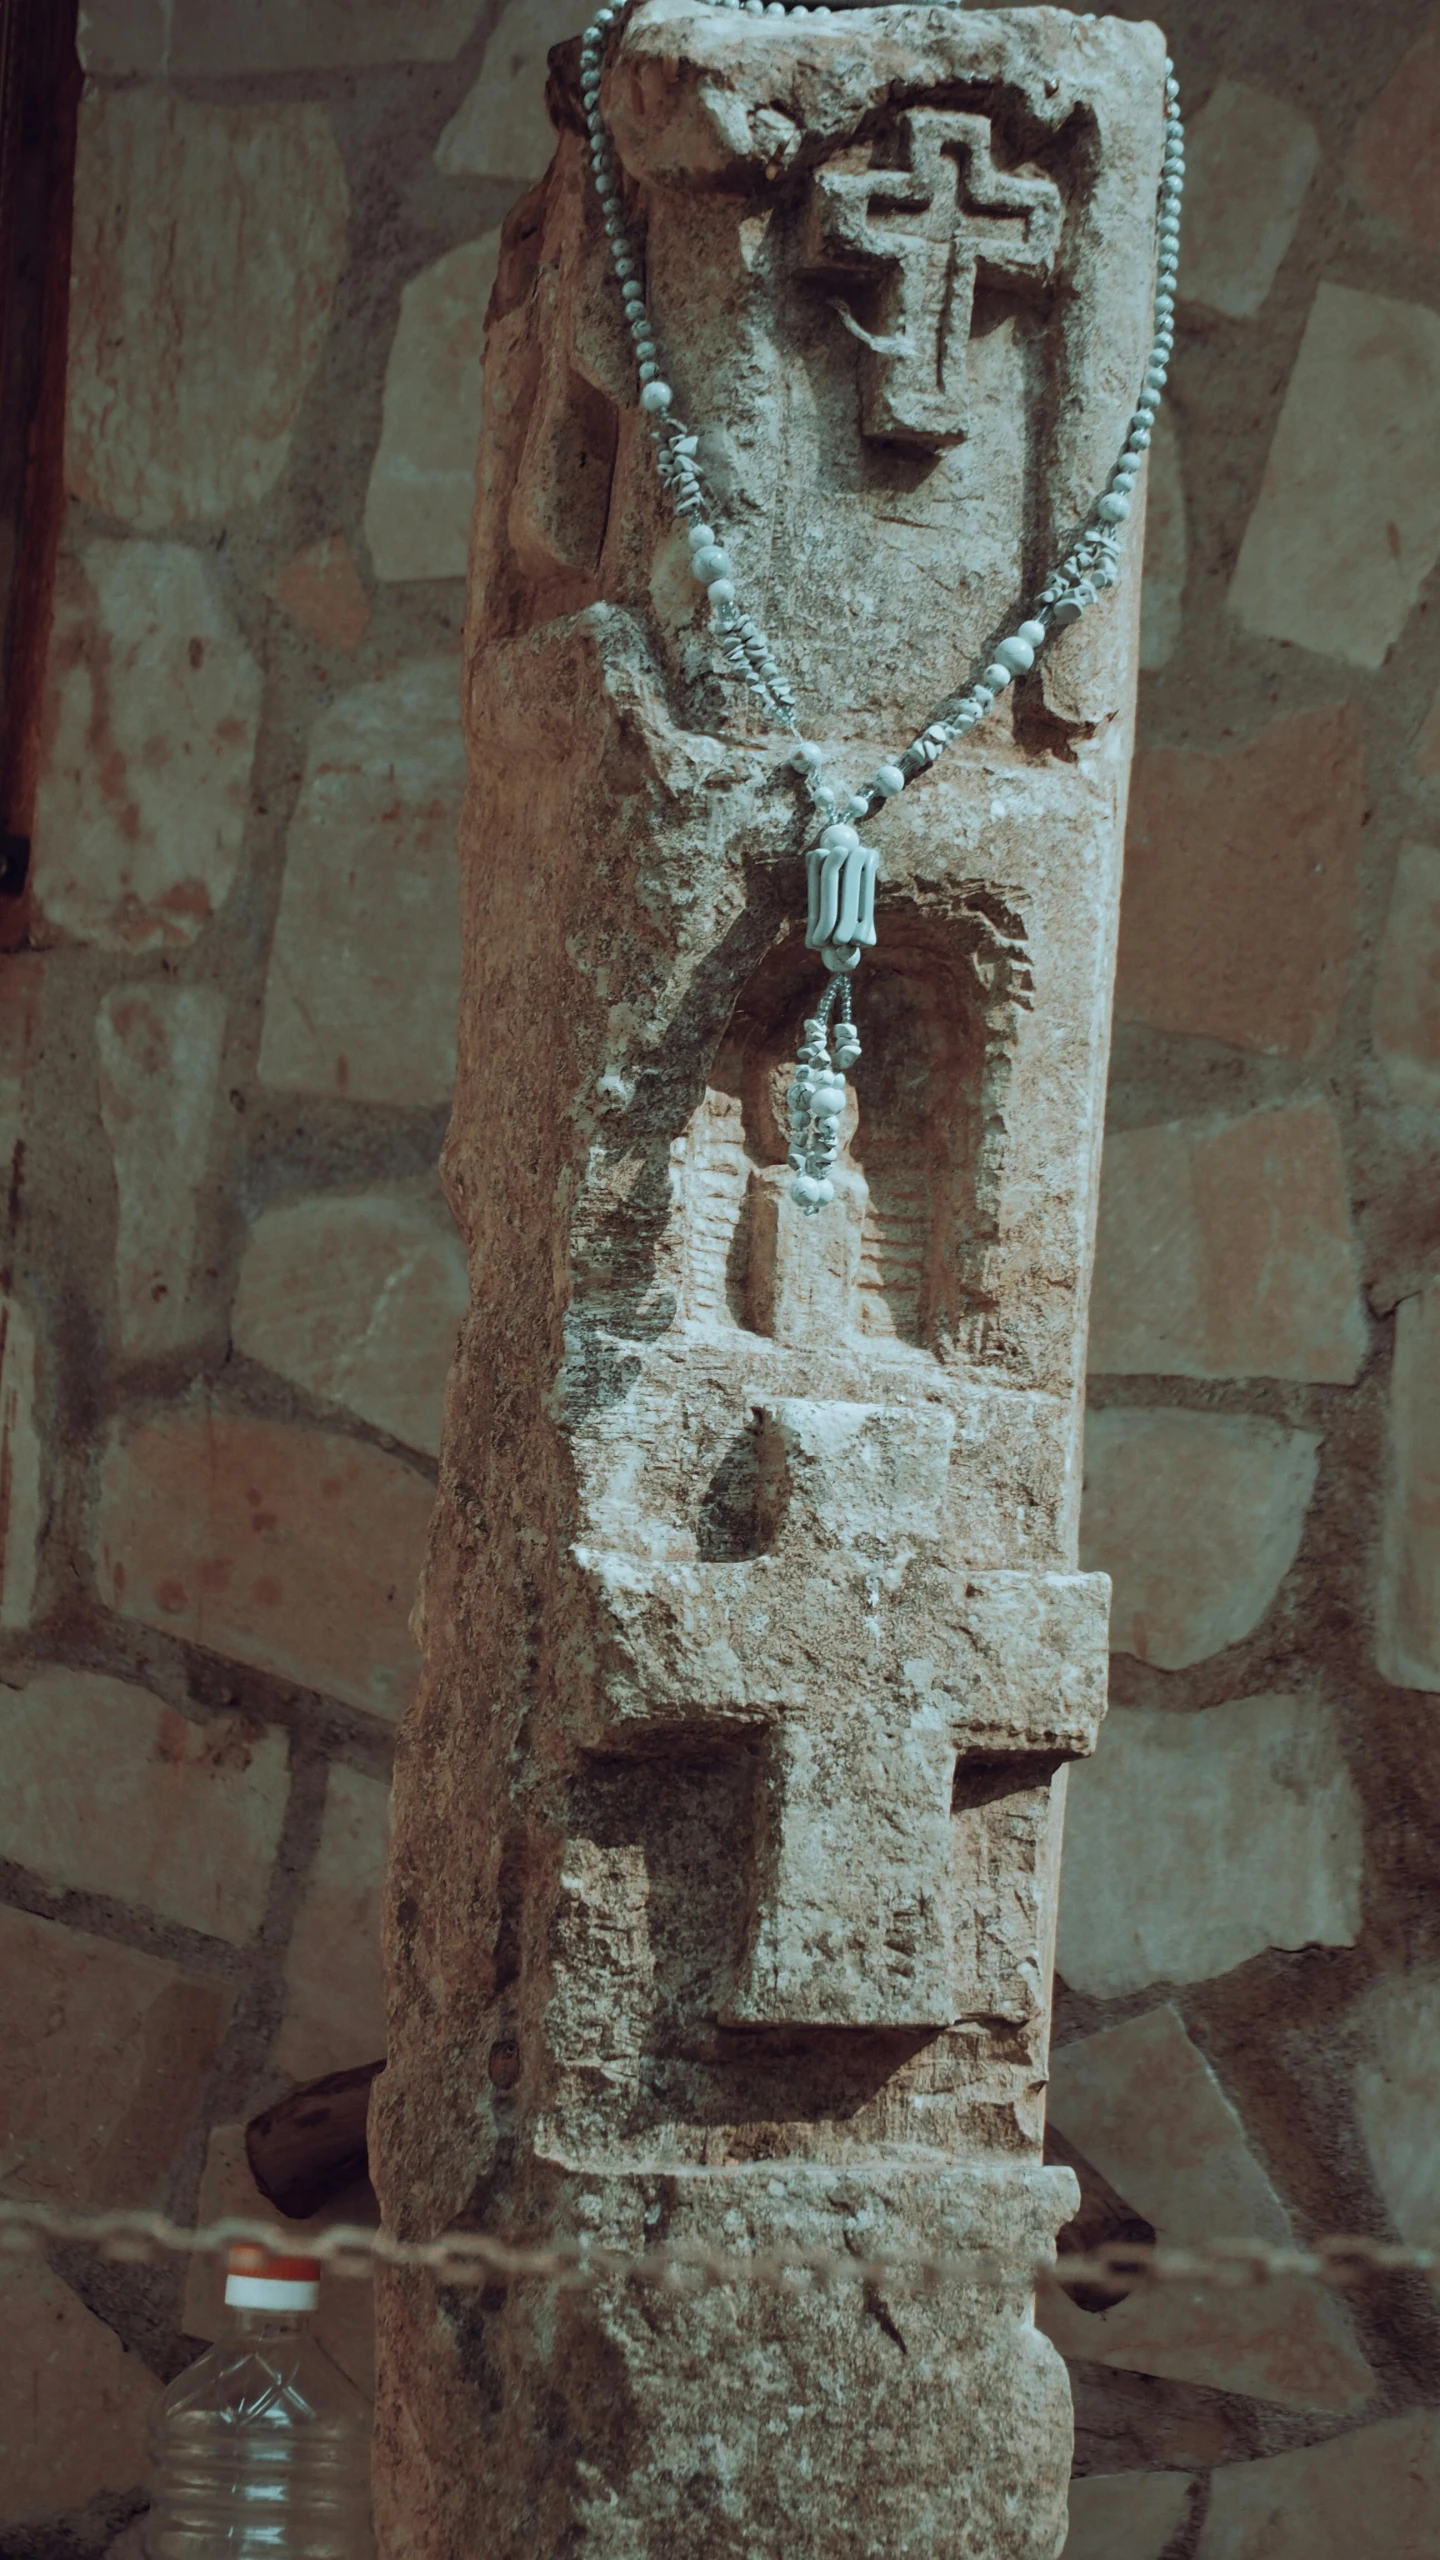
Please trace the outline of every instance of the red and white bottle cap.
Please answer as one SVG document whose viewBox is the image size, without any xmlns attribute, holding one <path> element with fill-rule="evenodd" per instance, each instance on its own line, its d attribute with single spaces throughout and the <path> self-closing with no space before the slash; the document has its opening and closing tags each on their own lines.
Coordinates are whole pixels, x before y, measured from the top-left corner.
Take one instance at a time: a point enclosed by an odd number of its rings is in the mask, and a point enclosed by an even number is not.
<svg viewBox="0 0 1440 2560">
<path fill-rule="evenodd" d="M 225 2301 L 231 2307 L 291 2313 L 316 2309 L 319 2299 L 320 2260 L 300 2255 L 274 2255 L 258 2242 L 234 2243 L 228 2253 Z"/>
</svg>

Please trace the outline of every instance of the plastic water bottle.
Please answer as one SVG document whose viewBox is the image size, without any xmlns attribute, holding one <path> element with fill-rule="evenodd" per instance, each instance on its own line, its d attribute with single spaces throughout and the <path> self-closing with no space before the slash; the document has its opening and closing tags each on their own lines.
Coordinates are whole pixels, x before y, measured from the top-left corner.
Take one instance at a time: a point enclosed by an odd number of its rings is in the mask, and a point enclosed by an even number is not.
<svg viewBox="0 0 1440 2560">
<path fill-rule="evenodd" d="M 257 2244 L 239 2244 L 230 2251 L 225 2296 L 231 2315 L 226 2334 L 164 2392 L 151 2428 L 152 2506 L 144 2529 L 147 2560 L 323 2560 L 373 2560 L 370 2508 L 370 2408 L 308 2328 L 318 2302 L 320 2267 L 315 2258 L 271 2256 Z"/>
</svg>

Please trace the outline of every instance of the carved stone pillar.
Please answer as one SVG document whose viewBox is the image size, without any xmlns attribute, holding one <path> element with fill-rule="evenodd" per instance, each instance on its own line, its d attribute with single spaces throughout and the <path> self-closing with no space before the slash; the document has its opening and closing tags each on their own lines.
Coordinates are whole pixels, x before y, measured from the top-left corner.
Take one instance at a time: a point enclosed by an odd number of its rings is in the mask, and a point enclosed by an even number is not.
<svg viewBox="0 0 1440 2560">
<path fill-rule="evenodd" d="M 1040 2164 L 1060 1784 L 1103 1710 L 1106 1586 L 1075 1572 L 1080 1386 L 1134 676 L 1141 526 L 1130 523 L 1122 583 L 880 820 L 879 942 L 855 985 L 864 1052 L 832 1208 L 806 1218 L 786 1196 L 783 1088 L 822 971 L 803 943 L 805 807 L 781 739 L 756 727 L 718 666 L 642 428 L 571 89 L 556 75 L 557 160 L 509 222 L 492 315 L 472 598 L 462 1063 L 447 1178 L 471 1250 L 475 1301 L 454 1375 L 423 1621 L 427 1671 L 402 1737 L 388 1934 L 392 2033 L 372 2147 L 388 2219 L 416 2236 L 466 2218 L 520 2239 L 581 2233 L 637 2251 L 680 2236 L 743 2251 L 793 2238 L 850 2253 L 988 2247 L 1028 2262 L 1074 2208 L 1071 2177 Z M 969 677 L 1066 547 L 1117 454 L 1147 349 L 1164 52 L 1156 29 L 1040 8 L 989 15 L 932 7 L 773 19 L 647 0 L 614 48 L 605 102 L 638 209 L 652 310 L 737 571 L 798 691 L 801 726 L 858 783 Z M 383 2287 L 379 2477 L 386 2550 L 436 2560 L 1052 2559 L 1062 2540 L 1070 2438 L 1066 2382 L 1019 2279 L 1008 2292 L 450 2291 L 414 2279 Z"/>
</svg>

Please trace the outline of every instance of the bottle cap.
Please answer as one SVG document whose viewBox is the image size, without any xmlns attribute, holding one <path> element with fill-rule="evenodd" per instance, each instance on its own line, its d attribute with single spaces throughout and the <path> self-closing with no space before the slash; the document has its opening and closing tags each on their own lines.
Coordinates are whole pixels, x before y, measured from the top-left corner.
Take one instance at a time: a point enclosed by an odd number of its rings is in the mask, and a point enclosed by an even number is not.
<svg viewBox="0 0 1440 2560">
<path fill-rule="evenodd" d="M 318 2306 L 321 2262 L 312 2256 L 273 2254 L 260 2243 L 244 2242 L 232 2245 L 228 2254 L 225 2303 L 232 2307 L 278 2311 L 311 2311 Z"/>
</svg>

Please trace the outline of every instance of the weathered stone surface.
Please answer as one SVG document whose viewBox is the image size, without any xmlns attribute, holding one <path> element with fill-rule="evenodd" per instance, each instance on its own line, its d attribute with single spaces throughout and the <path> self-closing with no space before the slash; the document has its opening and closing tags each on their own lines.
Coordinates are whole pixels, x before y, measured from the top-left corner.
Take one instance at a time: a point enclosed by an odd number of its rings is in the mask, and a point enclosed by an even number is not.
<svg viewBox="0 0 1440 2560">
<path fill-rule="evenodd" d="M 1422 779 L 1433 780 L 1440 772 L 1440 694 L 1438 694 L 1413 742 L 1412 759 L 1416 772 Z"/>
<path fill-rule="evenodd" d="M 34 1614 L 44 1519 L 42 1445 L 36 1407 L 36 1339 L 30 1319 L 16 1301 L 0 1293 L 0 1488 L 0 1627 L 19 1628 L 29 1624 Z"/>
<path fill-rule="evenodd" d="M 318 1396 L 341 1403 L 400 1440 L 429 1454 L 438 1451 L 444 1385 L 468 1296 L 464 1252 L 439 1192 L 428 1185 L 354 1195 L 325 1196 L 265 1212 L 256 1221 L 240 1272 L 232 1325 L 234 1347 Z"/>
<path fill-rule="evenodd" d="M 1153 2224 L 1160 2242 L 1178 2245 L 1210 2238 L 1258 2238 L 1283 2247 L 1293 2239 L 1289 2216 L 1247 2141 L 1240 2118 L 1173 2008 L 1165 2004 L 1119 2026 L 1066 2046 L 1052 2054 L 1049 2108 L 1052 2122 L 1134 2212 Z M 1367 2400 L 1375 2384 L 1337 2299 L 1314 2285 L 1279 2281 L 1251 2292 L 1165 2286 L 1133 2294 L 1101 2313 L 1050 2296 L 1041 2307 L 1041 2324 L 1070 2357 L 1240 2393 L 1289 2409 L 1349 2413 Z"/>
<path fill-rule="evenodd" d="M 24 1140 L 29 1076 L 40 1011 L 46 963 L 38 953 L 22 952 L 0 957 L 0 1167 L 6 1167 L 13 1182 L 24 1161 L 17 1168 L 16 1149 Z"/>
<path fill-rule="evenodd" d="M 1303 1060 L 1320 1056 L 1333 1039 L 1349 982 L 1356 929 L 1357 874 L 1365 813 L 1360 724 L 1352 709 L 1343 706 L 1274 719 L 1251 740 L 1214 754 L 1168 748 L 1139 753 L 1133 772 L 1116 983 L 1116 1014 L 1163 1030 L 1195 1033 L 1242 1048 Z"/>
<path fill-rule="evenodd" d="M 0 2042 L 7 2059 L 0 2087 L 0 2152 L 7 2189 L 13 2194 L 84 2206 L 135 2205 L 163 2199 L 224 2036 L 233 1996 L 229 1986 L 108 1941 L 7 1908 L 0 1910 Z"/>
<path fill-rule="evenodd" d="M 407 1625 L 433 1497 L 431 1486 L 409 1468 L 365 1443 L 330 1434 L 192 1407 L 158 1419 L 113 1425 L 103 1454 L 94 1538 L 98 1574 L 106 1600 L 125 1615 L 394 1719 L 412 1685 L 416 1657 Z"/>
<path fill-rule="evenodd" d="M 160 85 L 89 92 L 81 105 L 71 283 L 66 468 L 71 491 L 108 515 L 147 531 L 226 515 L 265 496 L 284 470 L 294 423 L 323 347 L 346 250 L 347 188 L 327 109 L 318 105 L 219 106 L 199 103 Z"/>
<path fill-rule="evenodd" d="M 1269 1946 L 1351 1945 L 1359 1934 L 1363 1861 L 1362 1813 L 1330 1710 L 1313 1697 L 1250 1697 L 1194 1714 L 1111 1706 L 1094 1758 L 1071 1771 L 1056 1966 L 1073 1989 L 1109 1998 L 1156 1981 L 1193 1982 L 1224 1973 Z"/>
<path fill-rule="evenodd" d="M 1214 2474 L 1207 2520 L 1197 2547 L 1197 2560 L 1430 2560 L 1440 2535 L 1440 2420 L 1429 2410 L 1412 2412 L 1304 2449 L 1258 2461 L 1225 2465 Z"/>
<path fill-rule="evenodd" d="M 193 1288 L 200 1188 L 205 1176 L 225 1024 L 225 998 L 210 988 L 151 982 L 112 989 L 96 1016 L 101 1115 L 113 1160 L 118 1198 L 116 1285 L 119 1343 L 123 1352 L 140 1355 L 175 1349 L 203 1329 L 208 1306 L 204 1285 Z"/>
<path fill-rule="evenodd" d="M 271 1864 L 283 1821 L 288 1787 L 286 1737 L 276 1729 L 249 1734 L 234 1716 L 194 1723 L 145 1689 L 102 1675 L 54 1666 L 39 1671 L 17 1688 L 0 1688 L 0 1746 L 7 1782 L 0 1804 L 0 1852 L 50 1883 L 111 1896 L 240 1944 L 252 1935 L 264 1914 Z"/>
<path fill-rule="evenodd" d="M 1411 840 L 1401 847 L 1376 969 L 1372 1013 L 1372 1038 L 1395 1094 L 1401 1101 L 1431 1108 L 1440 1096 L 1440 847 Z"/>
<path fill-rule="evenodd" d="M 1401 1301 L 1396 1310 L 1389 1406 L 1389 1478 L 1384 1516 L 1377 1631 L 1377 1660 L 1384 1676 L 1402 1686 L 1440 1692 L 1440 1284 Z"/>
<path fill-rule="evenodd" d="M 340 2224 L 374 2223 L 373 2203 L 362 2181 L 336 2198 L 333 2206 L 306 2219 L 282 2218 L 254 2182 L 246 2156 L 244 2124 L 216 2124 L 210 2132 L 195 2213 L 198 2223 L 238 2216 L 270 2223 L 280 2221 L 299 2251 L 308 2237 Z M 322 2281 L 319 2305 L 313 2319 L 314 2334 L 368 2398 L 374 2393 L 374 2294 L 369 2281 L 326 2276 Z M 224 2265 L 219 2258 L 195 2256 L 188 2261 L 181 2323 L 187 2335 L 209 2341 L 219 2336 L 228 2319 L 224 2304 Z"/>
<path fill-rule="evenodd" d="M 1357 125 L 1348 171 L 1351 185 L 1369 209 L 1385 216 L 1408 241 L 1428 252 L 1440 248 L 1440 24 L 1432 14 L 1414 44 L 1408 49 Z"/>
<path fill-rule="evenodd" d="M 478 79 L 442 133 L 435 154 L 436 165 L 445 176 L 533 179 L 545 171 L 555 147 L 555 136 L 545 109 L 546 59 L 549 48 L 578 33 L 588 20 L 583 0 L 506 0 L 490 35 Z"/>
<path fill-rule="evenodd" d="M 1356 2108 L 1377 2185 L 1400 2237 L 1416 2246 L 1433 2247 L 1440 2239 L 1440 2151 L 1434 2136 L 1440 2109 L 1440 1977 L 1431 1969 L 1381 1976 L 1360 2002 L 1357 2023 L 1364 2045 L 1356 2073 Z"/>
<path fill-rule="evenodd" d="M 1259 313 L 1294 237 L 1304 199 L 1320 159 L 1320 141 L 1312 122 L 1287 100 L 1225 78 L 1187 129 L 1187 162 L 1179 296 L 1239 319 Z"/>
<path fill-rule="evenodd" d="M 5 2265 L 5 2321 L 0 2326 L 0 2529 L 31 2525 L 103 2494 L 139 2493 L 149 2474 L 146 2429 L 160 2386 L 142 2362 L 42 2259 L 22 2257 Z"/>
<path fill-rule="evenodd" d="M 1069 2531 L 1062 2560 L 1161 2560 L 1187 2510 L 1191 2484 L 1187 2474 L 1162 2471 L 1091 2476 L 1072 2480 L 1069 2496 Z"/>
<path fill-rule="evenodd" d="M 498 261 L 499 233 L 493 231 L 453 249 L 406 284 L 386 371 L 382 429 L 367 491 L 365 529 L 377 576 L 384 581 L 463 577 L 467 562 L 483 392 L 482 361 L 484 320 Z"/>
<path fill-rule="evenodd" d="M 1432 428 L 1440 391 L 1440 314 L 1420 305 L 1323 281 L 1317 291 L 1230 590 L 1230 606 L 1245 629 L 1364 667 L 1380 667 L 1399 636 L 1440 553 L 1440 458 Z"/>
<path fill-rule="evenodd" d="M 1184 593 L 1188 571 L 1188 530 L 1179 441 L 1169 412 L 1163 409 L 1156 418 L 1148 460 L 1140 645 L 1140 666 L 1153 672 L 1167 665 L 1179 644 Z"/>
<path fill-rule="evenodd" d="M 91 74 L 155 73 L 181 75 L 304 70 L 452 59 L 480 18 L 483 0 L 248 0 L 240 11 L 224 0 L 82 0 L 79 29 L 80 59 Z"/>
<path fill-rule="evenodd" d="M 416 2230 L 471 2212 L 491 2229 L 698 2240 L 1045 2245 L 1071 2188 L 1039 2156 L 1056 1846 L 1055 1763 L 1090 1747 L 1102 1694 L 1104 1590 L 1073 1572 L 1082 1328 L 1139 599 L 1134 573 L 979 736 L 886 812 L 878 947 L 857 981 L 864 1054 L 830 1210 L 812 1222 L 789 1195 L 782 1100 L 797 1033 L 824 981 L 797 923 L 809 822 L 780 737 L 738 708 L 679 564 L 601 249 L 573 100 L 550 175 L 506 233 L 491 327 L 467 648 L 466 979 L 448 1181 L 479 1283 L 448 1402 L 443 1503 L 421 1608 L 429 1670 L 401 1739 L 388 1908 L 390 2059 L 374 2094 L 372 2155 L 387 2212 Z M 837 771 L 864 775 L 963 675 L 1102 479 L 1144 359 L 1163 53 L 1157 31 L 1050 10 L 735 16 L 647 0 L 619 33 L 606 96 L 644 233 L 648 296 L 684 402 L 703 399 L 701 461 L 736 572 Z M 984 2551 L 987 2560 L 1055 2560 L 1068 2466 L 1064 2382 L 1017 2285 L 995 2297 L 883 2287 L 883 2320 L 835 2294 L 675 2296 L 659 2321 L 632 2289 L 564 2295 L 546 2329 L 518 2294 L 478 2305 L 459 2345 L 418 2288 L 382 2287 L 377 2478 L 383 2530 L 441 2560 L 654 2560 Z M 735 2421 L 716 2431 L 715 2371 L 740 2377 Z"/>
<path fill-rule="evenodd" d="M 1111 1648 L 1174 1670 L 1200 1660 L 1247 1636 L 1261 1622 L 1298 1551 L 1320 1447 L 1318 1434 L 1283 1428 L 1264 1419 L 1155 1409 L 1091 1412 L 1086 1429 L 1081 1561 L 1112 1576 Z"/>
<path fill-rule="evenodd" d="M 290 617 L 326 647 L 348 655 L 358 646 L 372 618 L 369 601 L 344 536 L 336 533 L 296 554 L 266 586 L 266 592 Z"/>
<path fill-rule="evenodd" d="M 1091 1373 L 1218 1377 L 1257 1375 L 1351 1383 L 1365 1355 L 1367 1336 L 1338 1120 L 1325 1104 L 1312 1102 L 1252 1112 L 1241 1117 L 1109 1131 L 1105 1143 L 1089 1346 Z"/>
<path fill-rule="evenodd" d="M 379 1103 L 435 1104 L 448 1098 L 454 1073 L 459 957 L 456 923 L 456 832 L 464 775 L 456 661 L 415 660 L 340 697 L 314 724 L 302 792 L 288 834 L 285 876 L 267 982 L 259 1073 L 270 1085 Z"/>
<path fill-rule="evenodd" d="M 273 2053 L 276 2066 L 302 2081 L 373 2060 L 385 2051 L 386 2036 L 380 1960 L 380 1895 L 387 1841 L 388 1787 L 339 1763 L 328 1772 L 322 1834 L 285 1958 L 286 2008 Z"/>
<path fill-rule="evenodd" d="M 215 573 L 200 552 L 178 544 L 96 541 L 60 563 L 50 651 L 44 749 L 35 820 L 33 875 L 41 935 L 139 951 L 192 943 L 231 889 L 241 849 L 261 695 L 261 676 L 221 595 Z"/>
</svg>

